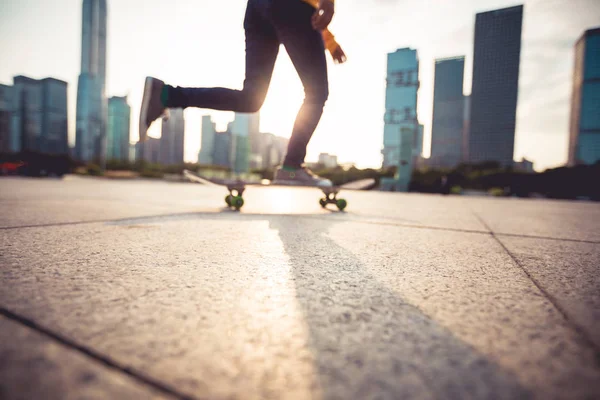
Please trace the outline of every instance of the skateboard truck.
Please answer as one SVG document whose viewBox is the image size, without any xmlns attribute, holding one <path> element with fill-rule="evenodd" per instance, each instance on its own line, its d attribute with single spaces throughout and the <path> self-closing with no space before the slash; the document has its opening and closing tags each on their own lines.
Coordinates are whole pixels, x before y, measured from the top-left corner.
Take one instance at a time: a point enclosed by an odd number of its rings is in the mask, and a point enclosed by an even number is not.
<svg viewBox="0 0 600 400">
<path fill-rule="evenodd" d="M 339 200 L 337 197 L 337 193 L 339 192 L 339 188 L 335 187 L 320 187 L 326 197 L 319 199 L 320 206 L 324 208 L 329 204 L 335 204 L 341 212 L 345 209 L 347 205 L 347 200 L 340 198 Z"/>
<path fill-rule="evenodd" d="M 237 184 L 231 184 L 226 186 L 229 192 L 229 194 L 225 197 L 225 201 L 228 207 L 232 207 L 239 211 L 242 206 L 244 205 L 243 194 L 245 190 L 245 185 L 236 183 Z"/>
<path fill-rule="evenodd" d="M 195 173 L 184 169 L 183 174 L 191 180 L 200 183 L 213 186 L 225 186 L 230 194 L 225 196 L 225 201 L 228 207 L 234 208 L 239 211 L 244 204 L 243 194 L 247 187 L 248 186 L 290 186 L 288 185 L 269 184 L 257 183 L 248 183 L 241 180 L 232 181 L 225 183 L 218 183 L 203 177 Z M 341 198 L 337 198 L 337 195 L 340 190 L 340 188 L 336 186 L 329 187 L 311 186 L 305 186 L 319 188 L 323 193 L 325 197 L 319 199 L 320 206 L 324 208 L 328 205 L 332 204 L 336 205 L 339 210 L 342 211 L 347 207 L 347 201 Z"/>
<path fill-rule="evenodd" d="M 227 189 L 230 193 L 225 197 L 225 201 L 228 207 L 232 207 L 239 211 L 244 204 L 243 194 L 246 188 L 244 183 L 227 184 Z M 339 191 L 339 187 L 318 187 L 326 197 L 319 199 L 319 203 L 324 209 L 329 204 L 335 204 L 340 211 L 342 211 L 347 207 L 347 201 L 341 198 L 337 199 L 337 194 Z"/>
</svg>

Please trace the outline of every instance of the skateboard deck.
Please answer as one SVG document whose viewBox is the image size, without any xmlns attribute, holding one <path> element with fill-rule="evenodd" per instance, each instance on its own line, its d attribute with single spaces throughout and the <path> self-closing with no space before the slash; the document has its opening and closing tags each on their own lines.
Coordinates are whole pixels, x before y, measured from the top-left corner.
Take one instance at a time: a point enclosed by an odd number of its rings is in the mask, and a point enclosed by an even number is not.
<svg viewBox="0 0 600 400">
<path fill-rule="evenodd" d="M 268 181 L 267 183 L 251 182 L 247 182 L 239 179 L 235 180 L 214 180 L 203 177 L 198 174 L 188 170 L 184 170 L 183 173 L 185 177 L 195 182 L 207 185 L 225 187 L 229 193 L 225 198 L 226 205 L 239 211 L 244 204 L 243 194 L 247 187 L 254 186 L 271 187 L 305 187 L 316 188 L 322 191 L 324 197 L 319 200 L 319 204 L 324 208 L 330 204 L 334 204 L 341 212 L 347 207 L 347 201 L 342 198 L 338 198 L 337 195 L 341 189 L 339 186 L 326 187 L 303 185 L 293 185 L 274 183 Z"/>
</svg>

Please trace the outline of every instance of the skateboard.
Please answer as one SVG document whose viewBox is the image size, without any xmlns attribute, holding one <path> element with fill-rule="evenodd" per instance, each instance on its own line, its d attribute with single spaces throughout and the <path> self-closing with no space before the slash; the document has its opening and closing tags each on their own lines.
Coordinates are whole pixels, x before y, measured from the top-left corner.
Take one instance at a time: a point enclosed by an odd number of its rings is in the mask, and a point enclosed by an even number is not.
<svg viewBox="0 0 600 400">
<path fill-rule="evenodd" d="M 239 211 L 243 207 L 244 203 L 243 194 L 248 186 L 267 186 L 290 187 L 308 187 L 317 188 L 321 190 L 324 196 L 318 200 L 321 207 L 325 208 L 330 204 L 334 204 L 342 212 L 347 206 L 347 201 L 342 198 L 338 198 L 337 195 L 341 189 L 339 186 L 326 187 L 314 186 L 307 186 L 305 185 L 299 186 L 271 183 L 261 183 L 247 182 L 240 180 L 223 180 L 217 181 L 208 179 L 188 170 L 184 170 L 182 174 L 192 181 L 208 185 L 225 187 L 229 193 L 225 198 L 227 206 Z"/>
</svg>

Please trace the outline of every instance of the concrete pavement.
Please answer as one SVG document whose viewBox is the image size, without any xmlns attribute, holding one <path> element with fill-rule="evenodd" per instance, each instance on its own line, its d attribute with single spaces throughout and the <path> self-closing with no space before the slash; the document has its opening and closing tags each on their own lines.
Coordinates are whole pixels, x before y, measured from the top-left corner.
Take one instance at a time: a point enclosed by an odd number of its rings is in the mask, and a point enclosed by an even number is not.
<svg viewBox="0 0 600 400">
<path fill-rule="evenodd" d="M 69 177 L 59 180 L 5 178 L 0 181 L 0 398 L 57 398 L 346 399 L 600 399 L 600 203 L 460 197 L 372 192 L 341 192 L 349 203 L 346 213 L 320 209 L 318 190 L 306 188 L 249 188 L 245 194 L 246 206 L 238 213 L 225 209 L 223 189 L 192 184 Z"/>
</svg>

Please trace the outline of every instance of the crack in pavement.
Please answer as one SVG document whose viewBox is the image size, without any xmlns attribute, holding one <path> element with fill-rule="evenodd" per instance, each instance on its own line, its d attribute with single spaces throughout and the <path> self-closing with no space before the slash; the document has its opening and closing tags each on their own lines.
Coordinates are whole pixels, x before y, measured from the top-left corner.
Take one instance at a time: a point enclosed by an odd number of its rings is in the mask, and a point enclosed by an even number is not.
<svg viewBox="0 0 600 400">
<path fill-rule="evenodd" d="M 74 341 L 39 324 L 32 320 L 14 313 L 0 306 L 0 314 L 8 319 L 25 326 L 61 344 L 102 364 L 107 367 L 130 377 L 139 383 L 146 385 L 162 393 L 182 399 L 188 400 L 193 400 L 196 398 L 184 394 L 164 383 L 131 368 L 121 364 L 102 354 L 101 354 L 90 348 L 77 343 Z"/>
<path fill-rule="evenodd" d="M 490 230 L 490 234 L 494 239 L 503 249 L 511 259 L 525 274 L 534 285 L 561 315 L 569 326 L 570 326 L 594 352 L 594 357 L 597 367 L 600 368 L 600 349 L 588 334 L 584 328 L 580 326 L 577 322 L 570 318 L 566 310 L 561 307 L 557 299 L 548 292 L 538 280 L 536 280 L 518 260 L 494 232 Z M 480 222 L 488 229 L 490 228 L 487 224 L 475 211 L 471 210 L 471 211 Z"/>
</svg>

